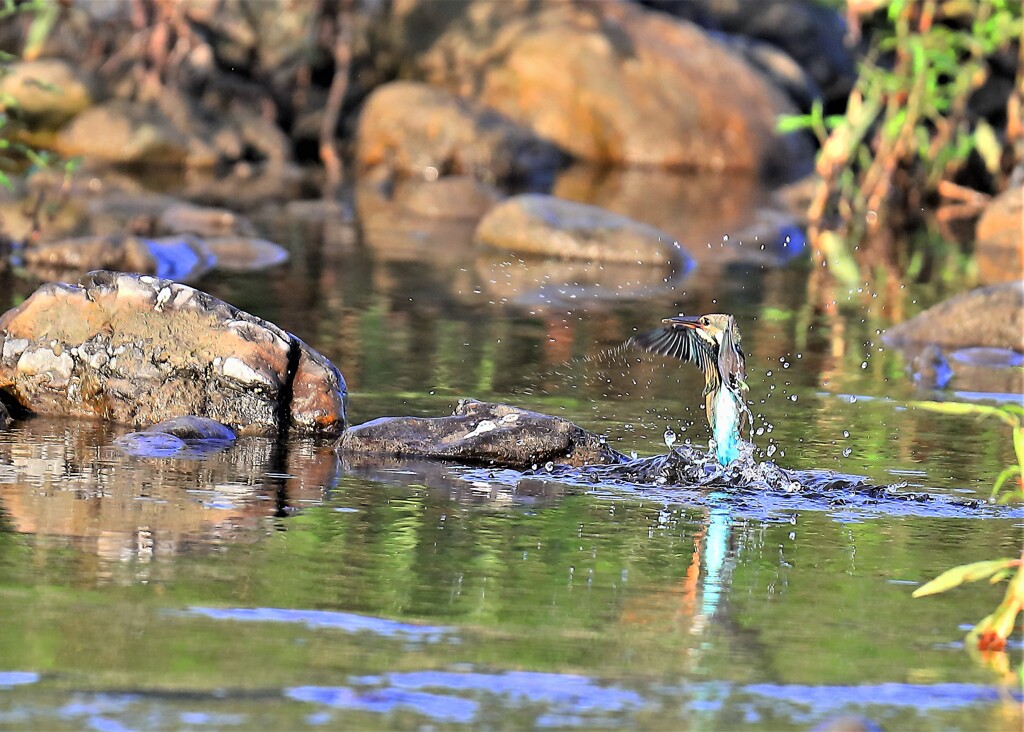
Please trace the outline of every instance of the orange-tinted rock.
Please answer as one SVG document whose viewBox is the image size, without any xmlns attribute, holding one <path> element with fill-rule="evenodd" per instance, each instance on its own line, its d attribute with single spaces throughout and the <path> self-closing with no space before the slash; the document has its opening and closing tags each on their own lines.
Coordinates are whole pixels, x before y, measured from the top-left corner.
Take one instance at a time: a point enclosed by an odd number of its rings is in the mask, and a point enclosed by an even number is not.
<svg viewBox="0 0 1024 732">
<path fill-rule="evenodd" d="M 368 99 L 362 111 L 357 132 L 356 157 L 359 166 L 363 169 L 381 165 L 401 173 L 434 177 L 452 174 L 472 174 L 484 180 L 520 179 L 558 168 L 563 159 L 556 147 L 537 138 L 534 134 L 494 112 L 457 98 L 445 91 L 422 84 L 398 81 L 379 87 Z"/>
<path fill-rule="evenodd" d="M 785 96 L 734 52 L 691 23 L 624 2 L 571 3 L 475 2 L 464 4 L 460 13 L 451 13 L 428 1 L 412 4 L 396 22 L 404 24 L 406 53 L 426 49 L 414 59 L 415 71 L 431 82 L 501 112 L 579 158 L 617 164 L 735 170 L 788 169 L 797 161 L 796 149 L 779 141 L 774 132 L 778 115 L 794 111 Z M 432 15 L 442 28 L 428 28 Z"/>
<path fill-rule="evenodd" d="M 987 284 L 1010 281 L 1024 277 L 1024 185 L 1017 185 L 1004 192 L 993 200 L 984 211 L 977 224 L 975 252 L 981 281 Z"/>
<path fill-rule="evenodd" d="M 127 424 L 147 425 L 175 417 L 191 415 L 212 418 L 242 433 L 267 433 L 289 426 L 301 433 L 339 434 L 344 428 L 346 389 L 343 377 L 327 360 L 282 329 L 190 287 L 154 277 L 94 271 L 78 286 L 56 283 L 42 286 L 23 304 L 0 317 L 0 387 L 31 412 L 96 417 Z M 288 401 L 298 391 L 302 398 Z"/>
</svg>

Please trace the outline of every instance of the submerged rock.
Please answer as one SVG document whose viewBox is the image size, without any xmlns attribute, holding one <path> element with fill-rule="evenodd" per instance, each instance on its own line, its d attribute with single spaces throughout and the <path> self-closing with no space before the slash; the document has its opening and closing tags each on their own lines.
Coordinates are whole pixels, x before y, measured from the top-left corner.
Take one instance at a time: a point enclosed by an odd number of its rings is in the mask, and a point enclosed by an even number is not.
<svg viewBox="0 0 1024 732">
<path fill-rule="evenodd" d="M 492 404 L 464 398 L 460 401 L 452 416 L 435 418 L 385 417 L 350 428 L 341 439 L 340 450 L 345 454 L 374 454 L 390 456 L 417 456 L 523 469 L 551 463 L 562 465 L 608 464 L 623 461 L 625 457 L 608 446 L 602 438 L 579 427 L 567 420 L 530 411 L 506 404 Z"/>
<path fill-rule="evenodd" d="M 163 457 L 180 456 L 188 454 L 207 454 L 225 449 L 233 443 L 236 437 L 234 431 L 215 420 L 194 416 L 183 416 L 163 421 L 140 432 L 131 432 L 116 438 L 114 444 L 128 454 L 140 457 Z"/>
<path fill-rule="evenodd" d="M 153 277 L 100 271 L 87 275 L 81 285 L 45 284 L 20 306 L 0 316 L 0 388 L 27 409 L 36 413 L 97 417 L 128 424 L 150 424 L 185 414 L 213 418 L 243 434 L 266 433 L 289 428 L 301 434 L 338 434 L 344 430 L 347 390 L 342 375 L 328 360 L 293 335 L 191 287 Z"/>
<path fill-rule="evenodd" d="M 480 243 L 495 248 L 520 254 L 584 260 L 590 262 L 639 264 L 671 267 L 687 256 L 671 235 L 648 225 L 597 207 L 539 194 L 524 194 L 509 199 L 491 210 L 479 224 L 474 238 Z"/>
</svg>

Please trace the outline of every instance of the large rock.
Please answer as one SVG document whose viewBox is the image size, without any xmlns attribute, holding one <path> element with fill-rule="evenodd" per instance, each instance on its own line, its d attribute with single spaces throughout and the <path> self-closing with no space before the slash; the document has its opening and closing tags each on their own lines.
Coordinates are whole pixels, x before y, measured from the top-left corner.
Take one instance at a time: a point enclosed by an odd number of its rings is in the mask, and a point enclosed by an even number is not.
<svg viewBox="0 0 1024 732">
<path fill-rule="evenodd" d="M 346 432 L 340 444 L 341 452 L 351 454 L 370 454 L 407 457 L 413 456 L 455 460 L 460 462 L 526 469 L 551 463 L 576 466 L 623 462 L 625 457 L 608 446 L 602 438 L 566 420 L 503 404 L 492 404 L 465 399 L 460 401 L 452 416 L 435 418 L 401 417 L 385 417 L 353 427 Z"/>
<path fill-rule="evenodd" d="M 0 402 L 0 430 L 6 429 L 10 425 L 11 421 L 10 415 L 6 408 L 2 402 Z"/>
<path fill-rule="evenodd" d="M 162 166 L 184 166 L 189 160 L 191 152 L 188 138 L 160 114 L 150 108 L 121 101 L 113 101 L 92 108 L 77 116 L 59 132 L 55 141 L 57 151 L 66 156 L 82 156 L 90 160 L 108 163 Z"/>
<path fill-rule="evenodd" d="M 788 140 L 783 144 L 774 132 L 777 116 L 794 110 L 782 93 L 738 55 L 693 24 L 626 2 L 573 3 L 506 2 L 436 3 L 424 0 L 397 3 L 385 31 L 397 57 L 412 57 L 412 73 L 505 114 L 579 158 L 607 163 L 708 169 L 789 170 L 799 157 Z"/>
<path fill-rule="evenodd" d="M 5 67 L 0 77 L 0 99 L 4 100 L 3 104 L 34 125 L 55 129 L 68 120 L 92 105 L 92 94 L 88 80 L 67 61 L 56 59 L 42 59 L 14 63 Z"/>
<path fill-rule="evenodd" d="M 0 388 L 31 412 L 96 417 L 133 425 L 146 425 L 187 414 L 214 419 L 244 434 L 268 433 L 287 428 L 301 434 L 338 434 L 345 428 L 346 386 L 341 373 L 324 357 L 278 327 L 187 286 L 147 276 L 94 271 L 78 285 L 45 284 L 21 305 L 0 317 Z"/>
<path fill-rule="evenodd" d="M 356 159 L 363 169 L 383 164 L 399 173 L 434 177 L 452 174 L 472 174 L 483 180 L 507 181 L 527 179 L 540 174 L 551 174 L 565 159 L 555 146 L 539 139 L 531 132 L 500 115 L 438 89 L 417 83 L 397 81 L 378 88 L 367 101 L 362 111 L 357 132 Z"/>
<path fill-rule="evenodd" d="M 509 199 L 492 209 L 479 224 L 475 236 L 478 242 L 487 246 L 520 254 L 584 260 L 591 262 L 623 263 L 671 267 L 688 258 L 672 236 L 653 227 L 597 207 L 540 194 L 523 194 Z"/>
<path fill-rule="evenodd" d="M 856 79 L 856 61 L 846 41 L 847 30 L 842 18 L 835 10 L 804 0 L 679 0 L 645 0 L 645 4 L 697 23 L 713 31 L 720 31 L 766 42 L 780 49 L 797 62 L 808 73 L 826 101 L 836 102 L 845 100 Z M 756 58 L 754 64 L 764 69 Z"/>
<path fill-rule="evenodd" d="M 981 347 L 1006 349 L 1024 353 L 1024 279 L 1013 282 L 974 289 L 938 304 L 907 321 L 896 325 L 885 332 L 883 339 L 887 345 L 898 347 L 931 344 L 947 350 Z"/>
<path fill-rule="evenodd" d="M 1004 282 L 1020 278 L 1024 272 L 1024 184 L 1010 188 L 994 199 L 987 207 L 977 223 L 975 251 L 980 277 L 983 283 Z"/>
</svg>

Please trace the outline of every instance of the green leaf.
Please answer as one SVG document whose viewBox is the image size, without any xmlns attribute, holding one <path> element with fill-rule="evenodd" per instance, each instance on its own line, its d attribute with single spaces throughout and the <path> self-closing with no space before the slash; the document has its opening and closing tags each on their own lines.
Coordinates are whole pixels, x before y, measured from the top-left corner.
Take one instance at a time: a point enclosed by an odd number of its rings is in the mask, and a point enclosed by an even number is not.
<svg viewBox="0 0 1024 732">
<path fill-rule="evenodd" d="M 1009 466 L 1001 472 L 997 478 L 990 496 L 990 500 L 995 500 L 1006 482 L 1015 475 L 1021 474 L 1022 469 L 1020 465 L 1015 464 Z M 1008 501 L 1012 498 L 1012 491 L 1009 495 L 1003 497 Z"/>
<path fill-rule="evenodd" d="M 946 591 L 967 582 L 971 582 L 987 578 L 995 573 L 1008 568 L 1019 566 L 1021 559 L 1010 559 L 987 560 L 959 566 L 948 570 L 916 590 L 911 594 L 915 598 Z"/>
</svg>

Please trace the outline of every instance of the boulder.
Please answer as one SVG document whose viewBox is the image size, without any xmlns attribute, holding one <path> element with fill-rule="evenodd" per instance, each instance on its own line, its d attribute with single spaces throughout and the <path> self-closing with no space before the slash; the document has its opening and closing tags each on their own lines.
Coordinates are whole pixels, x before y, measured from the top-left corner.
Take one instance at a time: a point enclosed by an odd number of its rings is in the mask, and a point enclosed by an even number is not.
<svg viewBox="0 0 1024 732">
<path fill-rule="evenodd" d="M 350 428 L 342 438 L 340 449 L 343 454 L 370 454 L 403 457 L 417 456 L 471 463 L 524 469 L 551 464 L 574 465 L 622 463 L 625 457 L 605 444 L 604 439 L 577 426 L 570 421 L 503 404 L 492 404 L 466 399 L 460 401 L 452 416 L 433 418 L 407 417 L 385 417 Z"/>
<path fill-rule="evenodd" d="M 4 106 L 23 118 L 32 125 L 50 129 L 55 129 L 93 104 L 91 84 L 76 68 L 66 61 L 58 59 L 40 59 L 18 62 L 5 66 L 0 78 L 0 99 L 4 99 Z"/>
<path fill-rule="evenodd" d="M 836 10 L 805 0 L 686 0 L 644 0 L 645 4 L 699 24 L 711 31 L 723 32 L 747 39 L 757 39 L 780 49 L 803 68 L 828 102 L 845 102 L 857 76 L 856 59 L 846 40 L 847 30 L 844 20 Z"/>
<path fill-rule="evenodd" d="M 1024 184 L 1019 184 L 1003 192 L 988 205 L 977 222 L 975 252 L 980 279 L 983 283 L 990 284 L 1019 279 L 1024 271 Z"/>
<path fill-rule="evenodd" d="M 57 150 L 63 156 L 81 156 L 91 161 L 125 165 L 184 166 L 190 157 L 189 139 L 159 113 L 147 107 L 116 100 L 89 109 L 77 116 L 56 135 L 55 146 Z"/>
<path fill-rule="evenodd" d="M 963 293 L 930 308 L 911 319 L 888 329 L 882 339 L 889 346 L 904 348 L 915 345 L 933 344 L 945 350 L 983 347 L 1012 350 L 1024 354 L 1024 279 L 1012 282 L 979 288 Z"/>
<path fill-rule="evenodd" d="M 360 116 L 356 141 L 356 161 L 362 169 L 382 165 L 400 174 L 436 178 L 440 175 L 469 174 L 486 181 L 503 181 L 529 179 L 539 175 L 550 175 L 565 159 L 556 147 L 497 113 L 456 97 L 443 90 L 412 82 L 396 81 L 377 88 L 367 101 Z"/>
<path fill-rule="evenodd" d="M 492 209 L 478 225 L 475 236 L 478 243 L 494 248 L 519 254 L 543 256 L 603 263 L 622 263 L 673 267 L 688 257 L 672 236 L 658 229 L 597 207 L 540 194 L 523 194 L 509 199 Z"/>
<path fill-rule="evenodd" d="M 439 3 L 423 0 L 397 4 L 385 32 L 396 56 L 411 58 L 411 73 L 504 114 L 580 159 L 613 164 L 712 169 L 785 171 L 808 160 L 811 150 L 796 146 L 795 138 L 779 138 L 774 131 L 778 115 L 796 111 L 785 96 L 738 54 L 693 24 L 628 2 L 571 3 L 530 1 Z"/>
<path fill-rule="evenodd" d="M 187 415 L 166 420 L 139 432 L 133 432 L 122 435 L 114 440 L 114 444 L 125 453 L 140 457 L 159 457 L 182 456 L 192 454 L 207 454 L 225 449 L 231 445 L 236 438 L 234 431 L 215 420 L 197 416 Z"/>
<path fill-rule="evenodd" d="M 243 434 L 263 434 L 288 429 L 300 434 L 338 434 L 344 430 L 347 389 L 341 373 L 321 355 L 276 326 L 185 285 L 148 276 L 99 271 L 88 274 L 80 285 L 44 284 L 21 305 L 0 317 L 0 389 L 31 412 L 100 418 L 132 425 L 150 424 L 186 414 L 214 419 Z"/>
</svg>

